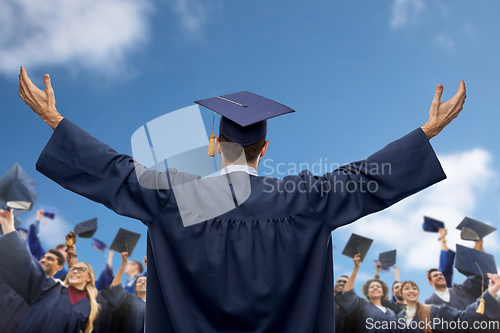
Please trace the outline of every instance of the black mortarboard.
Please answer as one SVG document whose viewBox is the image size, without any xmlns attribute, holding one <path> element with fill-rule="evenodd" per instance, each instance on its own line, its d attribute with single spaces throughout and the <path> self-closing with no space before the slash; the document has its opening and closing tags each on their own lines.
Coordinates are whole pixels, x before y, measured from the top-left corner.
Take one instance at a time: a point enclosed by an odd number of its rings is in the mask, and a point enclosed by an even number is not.
<svg viewBox="0 0 500 333">
<path fill-rule="evenodd" d="M 391 250 L 393 251 L 384 252 L 379 254 L 379 260 L 383 266 L 388 267 L 395 265 L 396 261 L 397 250 Z"/>
<path fill-rule="evenodd" d="M 478 241 L 482 239 L 487 235 L 498 229 L 482 222 L 472 219 L 466 216 L 462 221 L 457 227 L 458 230 L 461 230 L 461 238 L 464 240 L 469 240 Z"/>
<path fill-rule="evenodd" d="M 435 233 L 439 232 L 440 227 L 441 228 L 445 228 L 445 226 L 443 222 L 426 216 L 424 216 L 423 230 L 429 232 L 435 232 Z"/>
<path fill-rule="evenodd" d="M 17 209 L 30 210 L 32 207 L 38 195 L 34 188 L 36 184 L 20 166 L 17 163 L 10 168 L 7 172 L 0 180 L 0 203 L 5 203 L 8 207 Z"/>
<path fill-rule="evenodd" d="M 76 225 L 74 229 L 75 234 L 82 238 L 91 238 L 95 233 L 98 227 L 97 226 L 97 218 L 93 218 L 88 220 L 87 220 Z"/>
<path fill-rule="evenodd" d="M 109 249 L 110 249 L 119 253 L 126 252 L 131 256 L 134 249 L 137 244 L 139 239 L 141 235 L 137 233 L 121 228 L 120 228 L 115 237 Z"/>
<path fill-rule="evenodd" d="M 247 91 L 240 92 L 196 101 L 194 102 L 205 107 L 221 115 L 219 130 L 220 133 L 233 142 L 245 147 L 256 143 L 264 137 L 267 132 L 267 120 L 288 113 L 294 112 L 294 110 L 284 105 L 274 101 Z"/>
<path fill-rule="evenodd" d="M 59 213 L 58 209 L 56 207 L 42 206 L 39 208 L 42 209 L 44 212 L 43 216 L 48 218 L 53 219 L 56 217 L 54 216 L 59 214 Z"/>
<path fill-rule="evenodd" d="M 474 275 L 481 276 L 486 276 L 486 272 L 487 273 L 497 274 L 497 269 L 493 255 L 457 244 L 456 247 L 456 252 L 455 267 L 458 271 L 466 276 L 470 276 Z"/>
<path fill-rule="evenodd" d="M 360 254 L 361 262 L 363 261 L 373 241 L 373 240 L 353 233 L 349 239 L 342 253 L 343 254 L 353 259 L 356 254 Z"/>
</svg>

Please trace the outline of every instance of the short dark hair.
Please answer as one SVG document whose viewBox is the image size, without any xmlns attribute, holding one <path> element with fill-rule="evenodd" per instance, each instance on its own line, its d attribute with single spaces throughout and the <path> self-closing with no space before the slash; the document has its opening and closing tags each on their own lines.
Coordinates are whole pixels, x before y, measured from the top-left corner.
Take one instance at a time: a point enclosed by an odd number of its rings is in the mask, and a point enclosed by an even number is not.
<svg viewBox="0 0 500 333">
<path fill-rule="evenodd" d="M 439 271 L 440 273 L 439 269 L 435 268 L 433 268 L 429 270 L 427 274 L 428 281 L 430 282 L 432 281 L 431 276 L 432 273 L 436 271 Z"/>
<path fill-rule="evenodd" d="M 394 284 L 393 282 L 391 289 L 393 293 L 394 291 L 394 286 L 398 283 L 402 284 L 401 283 L 403 282 L 398 281 L 394 281 Z"/>
<path fill-rule="evenodd" d="M 66 249 L 67 247 L 67 245 L 65 244 L 60 244 L 56 246 L 55 249 L 58 250 L 61 248 L 62 248 Z"/>
<path fill-rule="evenodd" d="M 369 279 L 362 287 L 362 291 L 365 296 L 369 301 L 370 299 L 368 293 L 369 286 L 374 282 L 378 282 L 381 286 L 383 290 L 383 294 L 381 300 L 381 302 L 388 300 L 389 296 L 389 289 L 386 283 L 381 280 L 377 279 Z"/>
<path fill-rule="evenodd" d="M 337 277 L 337 282 L 340 278 L 345 277 L 347 279 L 349 279 L 349 276 L 345 275 L 341 275 L 341 277 L 340 275 L 338 279 Z"/>
<path fill-rule="evenodd" d="M 143 271 L 143 267 L 142 263 L 138 262 L 140 261 L 133 260 L 129 260 L 132 262 L 136 263 L 139 267 L 139 273 L 142 273 Z"/>
<path fill-rule="evenodd" d="M 56 256 L 57 257 L 57 261 L 59 266 L 63 266 L 64 265 L 66 260 L 65 259 L 64 255 L 59 251 L 55 249 L 50 249 L 46 252 L 49 253 L 50 253 Z"/>
<path fill-rule="evenodd" d="M 239 145 L 235 144 L 229 145 L 221 145 L 224 149 L 223 148 L 224 156 L 230 164 L 234 162 L 242 155 L 242 149 L 243 149 L 247 162 L 252 162 L 256 161 L 266 141 L 266 135 L 260 141 L 251 145 L 243 147 Z M 223 135 L 223 134 L 219 133 L 219 141 L 222 143 L 233 142 Z"/>
</svg>

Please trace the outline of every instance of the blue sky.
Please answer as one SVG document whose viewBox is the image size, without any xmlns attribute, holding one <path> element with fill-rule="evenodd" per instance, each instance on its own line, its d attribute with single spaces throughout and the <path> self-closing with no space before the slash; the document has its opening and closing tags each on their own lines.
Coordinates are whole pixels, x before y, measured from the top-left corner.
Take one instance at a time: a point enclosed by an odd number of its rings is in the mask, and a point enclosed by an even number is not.
<svg viewBox="0 0 500 333">
<path fill-rule="evenodd" d="M 404 0 L 382 1 L 286 1 L 254 1 L 250 2 L 182 0 L 76 0 L 71 2 L 59 0 L 5 0 L 0 11 L 0 89 L 4 152 L 0 161 L 0 173 L 6 172 L 17 161 L 36 182 L 39 195 L 35 209 L 40 205 L 57 206 L 62 213 L 58 219 L 43 226 L 41 236 L 46 249 L 59 243 L 74 224 L 95 216 L 99 217 L 99 229 L 95 237 L 109 243 L 120 226 L 143 234 L 133 258 L 141 259 L 146 249 L 146 228 L 139 222 L 119 216 L 99 205 L 65 190 L 35 171 L 35 162 L 52 132 L 18 97 L 17 76 L 20 65 L 25 66 L 34 83 L 41 87 L 43 74 L 50 73 L 59 112 L 120 152 L 131 154 L 131 136 L 140 127 L 161 115 L 192 105 L 194 100 L 246 90 L 274 99 L 295 109 L 296 113 L 268 121 L 270 146 L 267 165 L 328 162 L 341 164 L 361 159 L 425 123 L 436 85 L 444 84 L 443 102 L 453 96 L 463 78 L 467 87 L 467 100 L 462 114 L 437 137 L 431 141 L 449 177 L 446 181 L 390 208 L 334 232 L 336 274 L 350 273 L 353 261 L 339 254 L 352 231 L 376 239 L 356 282 L 356 290 L 373 271 L 371 260 L 380 252 L 398 248 L 402 278 L 417 280 L 424 300 L 431 292 L 425 278 L 426 269 L 437 265 L 439 246 L 435 236 L 421 231 L 422 216 L 427 215 L 443 220 L 449 229 L 449 247 L 462 242 L 454 229 L 465 215 L 498 226 L 500 217 L 498 124 L 499 58 L 499 24 L 496 18 L 500 3 L 494 0 L 480 2 Z M 81 259 L 90 262 L 98 272 L 104 267 L 105 258 L 92 250 L 88 241 L 81 240 L 77 244 Z M 499 236 L 493 234 L 485 240 L 486 251 L 500 257 Z M 212 113 L 202 109 L 205 126 L 210 133 Z M 34 211 L 21 216 L 25 227 L 35 218 Z M 455 282 L 461 282 L 464 278 L 456 271 Z M 382 277 L 390 284 L 393 278 L 387 273 Z M 261 166 L 261 174 L 270 170 Z"/>
</svg>

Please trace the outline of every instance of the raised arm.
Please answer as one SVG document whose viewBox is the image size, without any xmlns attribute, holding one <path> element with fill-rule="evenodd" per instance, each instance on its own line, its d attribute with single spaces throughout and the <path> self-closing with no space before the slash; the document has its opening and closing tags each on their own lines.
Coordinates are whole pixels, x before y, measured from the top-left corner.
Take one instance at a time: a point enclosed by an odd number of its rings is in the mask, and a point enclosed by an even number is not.
<svg viewBox="0 0 500 333">
<path fill-rule="evenodd" d="M 30 225 L 28 230 L 27 241 L 31 254 L 39 261 L 46 252 L 42 247 L 39 237 L 38 237 L 40 221 L 44 213 L 44 210 L 40 209 L 37 212 L 37 216 L 35 222 Z"/>
<path fill-rule="evenodd" d="M 122 262 L 118 271 L 112 282 L 111 287 L 116 286 L 121 284 L 122 279 L 125 267 L 127 263 L 128 259 L 128 253 L 126 252 L 122 252 L 121 254 Z"/>
<path fill-rule="evenodd" d="M 353 257 L 354 268 L 352 273 L 347 281 L 343 291 L 344 293 L 354 288 L 354 284 L 358 270 L 359 270 L 360 263 L 361 261 L 360 254 L 356 254 L 354 258 Z"/>
<path fill-rule="evenodd" d="M 79 194 L 104 205 L 119 214 L 140 220 L 147 225 L 152 222 L 167 203 L 171 193 L 168 177 L 173 177 L 173 172 L 168 176 L 166 172 L 148 170 L 128 156 L 119 153 L 93 137 L 88 133 L 60 115 L 55 106 L 55 99 L 49 75 L 44 76 L 45 91 L 38 89 L 30 80 L 25 69 L 21 67 L 19 90 L 20 96 L 27 105 L 45 122 L 55 131 L 37 162 L 37 170 L 67 189 Z"/>
</svg>

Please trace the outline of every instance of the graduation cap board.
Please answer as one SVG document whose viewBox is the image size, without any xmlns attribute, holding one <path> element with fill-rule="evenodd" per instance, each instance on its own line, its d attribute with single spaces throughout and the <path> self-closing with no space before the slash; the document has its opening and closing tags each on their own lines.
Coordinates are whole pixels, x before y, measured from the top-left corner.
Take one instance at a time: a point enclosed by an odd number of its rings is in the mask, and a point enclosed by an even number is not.
<svg viewBox="0 0 500 333">
<path fill-rule="evenodd" d="M 256 143 L 264 137 L 267 132 L 267 120 L 288 113 L 295 112 L 294 110 L 282 104 L 250 92 L 244 91 L 240 92 L 196 101 L 194 102 L 205 107 L 221 115 L 219 130 L 220 133 L 233 142 L 245 147 Z"/>
<path fill-rule="evenodd" d="M 456 248 L 455 267 L 458 271 L 466 276 L 470 276 L 475 275 L 480 276 L 484 276 L 488 273 L 497 274 L 497 267 L 493 255 L 457 244 Z"/>
<path fill-rule="evenodd" d="M 119 253 L 128 252 L 129 256 L 130 257 L 137 244 L 139 239 L 141 235 L 137 233 L 121 228 L 120 228 L 115 237 L 109 249 Z"/>
<path fill-rule="evenodd" d="M 498 229 L 482 222 L 473 219 L 466 216 L 462 221 L 457 227 L 458 230 L 461 230 L 461 239 L 466 240 L 478 241 L 482 239 L 489 234 Z"/>
<path fill-rule="evenodd" d="M 95 233 L 97 229 L 97 218 L 94 218 L 87 220 L 76 225 L 74 229 L 75 234 L 82 238 L 91 238 Z"/>
<path fill-rule="evenodd" d="M 383 266 L 387 267 L 387 268 L 392 266 L 395 265 L 396 261 L 397 250 L 391 250 L 393 251 L 384 252 L 379 254 L 379 258 L 378 261 L 380 261 Z"/>
<path fill-rule="evenodd" d="M 54 219 L 55 217 L 55 215 L 59 215 L 59 212 L 57 208 L 53 207 L 45 206 L 41 206 L 40 209 L 42 209 L 44 212 L 43 216 L 48 218 L 50 219 Z"/>
<path fill-rule="evenodd" d="M 373 240 L 353 233 L 349 239 L 342 253 L 342 254 L 354 259 L 355 254 L 360 254 L 361 261 L 362 263 L 364 259 L 373 241 Z"/>
<path fill-rule="evenodd" d="M 93 240 L 92 247 L 93 247 L 95 251 L 99 252 L 103 252 L 108 246 L 103 242 L 95 238 L 93 238 Z"/>
<path fill-rule="evenodd" d="M 424 216 L 423 230 L 427 232 L 431 232 L 435 233 L 439 232 L 440 227 L 441 228 L 445 228 L 445 226 L 443 222 L 426 216 Z"/>
<path fill-rule="evenodd" d="M 10 168 L 7 172 L 0 180 L 0 203 L 5 203 L 8 207 L 16 209 L 31 210 L 38 194 L 34 188 L 36 184 L 20 166 L 17 162 L 15 165 Z"/>
</svg>

